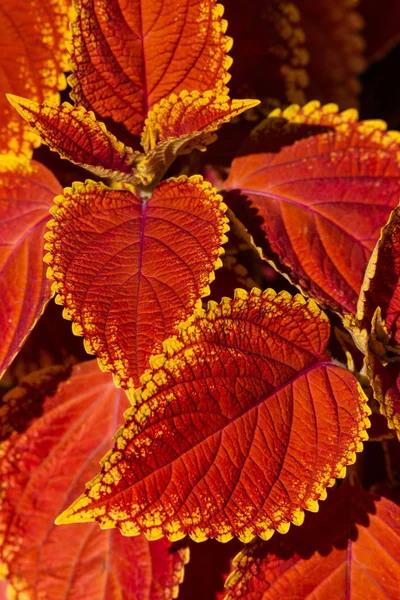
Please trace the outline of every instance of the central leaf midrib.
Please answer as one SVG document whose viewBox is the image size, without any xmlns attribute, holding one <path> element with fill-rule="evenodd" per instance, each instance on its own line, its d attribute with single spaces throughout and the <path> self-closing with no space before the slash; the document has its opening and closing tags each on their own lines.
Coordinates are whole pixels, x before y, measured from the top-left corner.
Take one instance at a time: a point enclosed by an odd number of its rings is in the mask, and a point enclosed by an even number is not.
<svg viewBox="0 0 400 600">
<path fill-rule="evenodd" d="M 147 201 L 142 201 L 141 212 L 139 247 L 139 255 L 138 276 L 136 300 L 136 306 L 134 318 L 135 327 L 134 330 L 134 342 L 133 347 L 137 349 L 139 348 L 139 303 L 142 274 L 145 233 L 145 221 Z M 139 364 L 139 356 L 136 350 L 136 377 L 137 381 L 140 381 L 141 370 Z"/>
<path fill-rule="evenodd" d="M 294 382 L 305 376 L 310 372 L 320 367 L 336 366 L 331 362 L 326 360 L 319 360 L 316 356 L 316 362 L 307 368 L 301 371 L 281 385 L 275 388 L 268 396 L 260 398 L 256 403 L 233 418 L 229 419 L 227 423 L 221 428 L 217 429 L 180 454 L 178 458 L 174 458 L 150 473 L 118 492 L 107 497 L 110 499 L 115 500 L 126 492 L 127 489 L 133 488 L 145 481 L 150 477 L 154 477 L 158 473 L 167 468 L 177 460 L 180 459 L 217 434 L 221 433 L 227 427 L 237 420 L 242 418 L 252 410 L 258 408 L 270 398 L 275 395 L 288 386 L 293 385 Z M 90 507 L 95 507 L 104 503 L 104 498 L 96 501 L 89 496 L 91 503 Z M 206 377 L 215 380 L 215 377 L 211 376 Z M 173 418 L 180 415 L 175 415 L 170 417 Z M 207 379 L 199 377 L 196 381 L 200 379 Z M 103 477 L 105 472 L 101 473 Z M 144 433 L 144 429 L 141 433 Z"/>
</svg>

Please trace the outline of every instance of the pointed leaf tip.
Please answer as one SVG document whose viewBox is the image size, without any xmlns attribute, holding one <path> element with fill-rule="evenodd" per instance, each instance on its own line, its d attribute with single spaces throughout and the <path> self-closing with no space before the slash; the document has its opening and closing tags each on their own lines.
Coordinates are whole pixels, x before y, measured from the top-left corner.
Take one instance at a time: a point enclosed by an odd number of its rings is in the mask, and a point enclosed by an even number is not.
<svg viewBox="0 0 400 600">
<path fill-rule="evenodd" d="M 30 125 L 32 129 L 51 150 L 57 152 L 61 157 L 81 166 L 101 177 L 110 177 L 116 180 L 131 183 L 138 186 L 143 186 L 150 184 L 150 178 L 146 175 L 142 176 L 136 169 L 139 162 L 144 159 L 143 154 L 126 146 L 107 130 L 106 126 L 96 119 L 95 115 L 80 106 L 73 106 L 67 102 L 60 106 L 47 102 L 41 104 L 19 97 L 10 95 L 9 101 Z"/>
</svg>

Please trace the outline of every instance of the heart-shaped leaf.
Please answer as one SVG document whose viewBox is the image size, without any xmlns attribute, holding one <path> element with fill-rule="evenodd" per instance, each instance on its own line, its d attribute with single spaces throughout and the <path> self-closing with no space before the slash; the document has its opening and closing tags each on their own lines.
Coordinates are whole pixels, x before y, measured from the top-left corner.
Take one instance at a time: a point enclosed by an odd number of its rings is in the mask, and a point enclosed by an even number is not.
<svg viewBox="0 0 400 600">
<path fill-rule="evenodd" d="M 65 196 L 57 198 L 47 239 L 49 274 L 54 279 L 60 302 L 65 305 L 64 316 L 74 321 L 74 332 L 84 336 L 86 349 L 100 359 L 102 367 L 114 373 L 117 384 L 127 387 L 139 384 L 139 377 L 148 366 L 148 359 L 152 351 L 161 351 L 161 340 L 174 332 L 177 324 L 190 316 L 200 298 L 209 293 L 209 286 L 215 268 L 221 265 L 221 244 L 226 241 L 227 220 L 224 214 L 226 207 L 214 189 L 199 176 L 163 181 L 154 191 L 150 199 L 142 200 L 133 193 L 133 189 L 114 190 L 90 181 L 65 190 Z"/>
<path fill-rule="evenodd" d="M 117 432 L 114 449 L 104 457 L 102 471 L 87 487 L 86 492 L 57 519 L 59 524 L 97 520 L 102 527 L 119 527 L 126 536 L 144 533 L 152 540 L 166 535 L 173 540 L 189 535 L 199 541 L 211 536 L 225 542 L 235 535 L 248 542 L 256 534 L 268 539 L 275 529 L 283 533 L 288 531 L 290 523 L 302 524 L 305 509 L 318 510 L 317 500 L 326 496 L 326 487 L 333 484 L 336 477 L 342 477 L 366 438 L 369 411 L 364 394 L 352 373 L 330 362 L 325 352 L 329 336 L 329 321 L 312 300 L 306 303 L 303 297 L 254 289 L 251 295 L 239 289 L 234 300 L 224 299 L 220 305 L 211 302 L 207 313 L 200 311 L 183 326 L 179 335 L 164 342 L 165 353 L 151 359 L 152 368 L 141 377 L 143 387 L 131 392 L 133 407 L 125 413 L 126 425 Z"/>
</svg>

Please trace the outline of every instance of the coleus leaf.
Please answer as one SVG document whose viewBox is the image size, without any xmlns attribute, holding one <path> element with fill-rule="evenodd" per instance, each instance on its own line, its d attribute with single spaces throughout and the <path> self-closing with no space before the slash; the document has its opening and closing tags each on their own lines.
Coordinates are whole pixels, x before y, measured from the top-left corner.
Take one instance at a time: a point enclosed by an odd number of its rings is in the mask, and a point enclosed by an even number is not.
<svg viewBox="0 0 400 600">
<path fill-rule="evenodd" d="M 183 573 L 183 566 L 188 557 L 186 549 L 175 551 L 166 539 L 149 544 L 143 535 L 133 540 L 123 537 L 116 531 L 102 533 L 96 525 L 76 526 L 67 530 L 54 526 L 54 519 L 61 507 L 68 505 L 79 489 L 98 469 L 98 462 L 107 447 L 109 437 L 122 419 L 122 413 L 128 403 L 125 394 L 115 387 L 109 375 L 100 373 L 95 360 L 72 367 L 72 375 L 55 373 L 54 368 L 37 372 L 6 396 L 2 407 L 0 425 L 15 424 L 15 407 L 19 408 L 20 415 L 25 410 L 25 427 L 11 433 L 0 449 L 1 496 L 0 501 L 0 559 L 3 573 L 19 597 L 29 600 L 44 597 L 83 600 L 90 594 L 91 600 L 169 600 L 176 596 Z M 41 399 L 37 395 L 37 390 L 41 391 Z M 43 493 L 44 480 L 46 489 Z"/>
<path fill-rule="evenodd" d="M 398 206 L 391 214 L 388 222 L 383 228 L 366 270 L 357 308 L 356 319 L 346 319 L 345 323 L 352 333 L 354 340 L 366 355 L 366 366 L 375 397 L 380 404 L 381 412 L 387 417 L 389 427 L 395 429 L 400 440 L 400 319 L 400 287 L 399 283 L 400 271 L 400 209 Z"/>
<path fill-rule="evenodd" d="M 362 52 L 364 44 L 360 32 L 364 23 L 355 9 L 357 2 L 326 0 L 311 2 L 307 0 L 254 0 L 243 9 L 243 0 L 230 0 L 226 3 L 226 15 L 229 25 L 229 33 L 235 41 L 232 51 L 233 63 L 231 70 L 233 94 L 240 96 L 255 96 L 274 104 L 298 103 L 303 104 L 314 97 L 323 102 L 335 101 L 343 108 L 356 106 L 360 86 L 355 76 L 365 68 Z"/>
<path fill-rule="evenodd" d="M 373 598 L 397 600 L 400 583 L 400 508 L 392 500 L 365 492 L 357 481 L 354 487 L 346 481 L 340 488 L 330 491 L 327 501 L 321 505 L 318 515 L 307 515 L 303 527 L 298 530 L 293 530 L 283 537 L 276 537 L 268 542 L 256 542 L 246 547 L 234 560 L 235 569 L 226 581 L 227 593 L 224 600 L 275 600 L 289 597 L 293 600 L 301 600 L 305 598 L 344 599 Z"/>
<path fill-rule="evenodd" d="M 66 81 L 63 72 L 67 66 L 66 42 L 69 36 L 68 18 L 69 0 L 38 0 L 31 4 L 21 0 L 2 0 L 0 16 L 0 85 L 0 152 L 31 156 L 33 147 L 38 145 L 39 141 L 8 104 L 5 93 L 11 93 L 19 95 L 28 95 L 34 100 L 41 102 L 46 98 L 54 102 L 59 100 L 58 90 L 66 88 Z"/>
<path fill-rule="evenodd" d="M 86 110 L 81 106 L 73 106 L 68 103 L 64 103 L 59 107 L 48 102 L 41 104 L 12 95 L 8 95 L 8 100 L 50 149 L 59 153 L 61 157 L 80 165 L 101 177 L 111 177 L 119 181 L 126 181 L 135 185 L 148 184 L 149 180 L 142 180 L 139 176 L 135 176 L 134 168 L 143 156 L 141 152 L 133 150 L 126 146 L 107 130 L 104 124 L 96 120 L 94 113 Z"/>
<path fill-rule="evenodd" d="M 189 92 L 185 89 L 178 96 L 174 94 L 155 105 L 149 113 L 142 133 L 141 142 L 147 156 L 142 169 L 157 180 L 164 174 L 177 155 L 186 154 L 194 149 L 205 150 L 207 145 L 213 142 L 217 137 L 216 132 L 223 124 L 228 122 L 243 112 L 259 104 L 259 100 L 231 100 L 228 95 L 223 95 L 211 90 L 201 93 L 197 91 Z"/>
<path fill-rule="evenodd" d="M 382 229 L 381 234 L 367 267 L 357 307 L 355 322 L 357 328 L 371 332 L 371 323 L 374 329 L 373 336 L 379 339 L 384 346 L 398 347 L 400 353 L 400 215 L 400 208 L 396 208 L 391 214 L 388 222 Z"/>
<path fill-rule="evenodd" d="M 173 95 L 157 104 L 148 115 L 142 137 L 142 145 L 146 154 L 126 146 L 107 130 L 104 124 L 97 120 L 93 112 L 87 111 L 81 106 L 72 107 L 69 103 L 64 103 L 59 107 L 47 102 L 40 104 L 12 95 L 8 95 L 9 101 L 32 128 L 53 151 L 57 151 L 60 155 L 102 177 L 111 177 L 116 180 L 144 187 L 157 183 L 178 155 L 187 153 L 196 148 L 204 150 L 207 145 L 216 139 L 215 131 L 242 112 L 258 104 L 258 100 L 231 100 L 228 96 L 209 91 L 202 93 L 195 91 L 189 94 L 186 90 L 177 95 Z"/>
<path fill-rule="evenodd" d="M 223 7 L 214 0 L 170 0 L 166 2 L 150 0 L 129 0 L 122 5 L 115 0 L 74 0 L 75 12 L 72 23 L 73 52 L 72 59 L 73 74 L 70 78 L 73 100 L 103 118 L 110 117 L 115 123 L 123 123 L 129 132 L 139 136 L 148 113 L 161 99 L 184 90 L 201 92 L 212 89 L 221 95 L 227 92 L 226 84 L 229 79 L 227 71 L 232 61 L 227 55 L 232 42 L 225 34 L 227 23 L 222 17 Z"/>
<path fill-rule="evenodd" d="M 321 106 L 314 102 L 301 108 L 294 106 L 283 112 L 275 111 L 256 131 L 245 147 L 244 155 L 234 160 L 229 178 L 225 183 L 226 190 L 238 190 L 247 197 L 263 219 L 262 228 L 268 241 L 263 250 L 293 282 L 300 285 L 306 294 L 339 312 L 355 314 L 357 301 L 366 265 L 378 238 L 381 227 L 385 224 L 392 209 L 397 205 L 400 191 L 400 168 L 398 160 L 400 133 L 387 131 L 382 121 L 354 121 L 356 111 L 350 111 L 340 114 L 336 105 Z M 332 129 L 300 140 L 276 152 L 269 149 L 276 146 L 280 127 L 284 136 L 294 138 L 317 126 Z M 287 124 L 292 125 L 288 134 Z M 272 129 L 272 140 L 268 135 Z"/>
<path fill-rule="evenodd" d="M 97 520 L 102 527 L 119 527 L 125 535 L 136 535 L 144 531 L 151 540 L 166 535 L 174 541 L 188 534 L 199 542 L 210 536 L 226 542 L 234 535 L 247 542 L 256 534 L 268 539 L 275 529 L 286 533 L 291 522 L 300 525 L 304 517 L 303 509 L 317 510 L 317 500 L 326 496 L 326 487 L 334 483 L 334 477 L 344 477 L 346 465 L 354 461 L 365 437 L 369 410 L 355 377 L 344 369 L 331 363 L 325 353 L 329 335 L 329 321 L 312 300 L 306 303 L 303 297 L 254 289 L 251 295 L 239 289 L 234 300 L 224 299 L 220 305 L 210 303 L 208 312 L 199 311 L 181 327 L 180 334 L 165 341 L 164 354 L 151 358 L 151 368 L 141 377 L 142 387 L 131 392 L 132 408 L 125 413 L 126 425 L 117 432 L 114 449 L 105 456 L 101 473 L 88 485 L 85 493 L 57 519 L 58 524 Z"/>
<path fill-rule="evenodd" d="M 380 60 L 398 41 L 400 37 L 400 6 L 397 0 L 386 0 L 384 11 L 375 0 L 362 0 L 359 7 L 360 12 L 365 22 L 363 33 L 366 42 L 365 55 L 369 61 L 373 61 Z"/>
<path fill-rule="evenodd" d="M 0 157 L 0 326 L 1 336 L 0 359 L 0 377 L 8 366 L 39 317 L 51 295 L 50 286 L 45 276 L 46 271 L 43 259 L 44 234 L 54 196 L 61 192 L 61 187 L 51 172 L 39 163 L 23 158 L 17 158 L 11 154 Z"/>
<path fill-rule="evenodd" d="M 221 245 L 226 241 L 227 219 L 224 214 L 226 207 L 214 189 L 199 176 L 183 177 L 162 182 L 154 191 L 150 199 L 141 199 L 134 194 L 133 188 L 116 190 L 88 181 L 84 184 L 76 183 L 55 200 L 56 205 L 52 211 L 54 218 L 48 225 L 51 230 L 47 235 L 49 274 L 55 281 L 54 288 L 59 294 L 58 301 L 65 305 L 64 316 L 74 321 L 74 332 L 85 337 L 85 348 L 100 359 L 102 368 L 113 371 L 117 384 L 126 387 L 138 385 L 140 376 L 147 367 L 151 351 L 161 351 L 161 341 L 173 333 L 177 324 L 190 316 L 200 298 L 209 293 L 209 284 L 214 276 L 214 269 L 221 265 Z"/>
</svg>

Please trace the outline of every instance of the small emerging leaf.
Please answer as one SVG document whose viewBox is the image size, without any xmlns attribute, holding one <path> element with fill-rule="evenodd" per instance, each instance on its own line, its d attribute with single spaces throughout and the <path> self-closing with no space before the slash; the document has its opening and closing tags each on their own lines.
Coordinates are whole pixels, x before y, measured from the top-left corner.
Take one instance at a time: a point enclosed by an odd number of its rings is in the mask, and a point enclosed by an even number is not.
<svg viewBox="0 0 400 600">
<path fill-rule="evenodd" d="M 232 61 L 227 55 L 231 45 L 231 39 L 225 36 L 227 22 L 222 18 L 223 7 L 214 0 L 177 0 L 165 2 L 161 0 L 128 0 L 122 4 L 116 0 L 74 0 L 75 13 L 72 24 L 73 46 L 72 60 L 73 74 L 70 79 L 74 101 L 104 118 L 109 117 L 118 123 L 123 123 L 130 133 L 140 136 L 148 112 L 162 99 L 185 90 L 198 90 L 202 92 L 214 88 L 219 95 L 227 92 L 226 84 L 229 79 L 227 71 Z"/>
<path fill-rule="evenodd" d="M 135 175 L 134 168 L 143 157 L 142 153 L 134 151 L 115 138 L 106 128 L 104 124 L 96 120 L 94 114 L 79 106 L 75 107 L 68 103 L 64 103 L 59 107 L 48 102 L 41 104 L 12 95 L 7 95 L 10 102 L 50 149 L 59 153 L 61 157 L 81 166 L 102 177 L 111 177 L 119 181 L 126 181 L 136 185 L 149 183 Z"/>
<path fill-rule="evenodd" d="M 102 527 L 119 527 L 125 535 L 137 535 L 143 531 L 151 540 L 166 535 L 173 541 L 188 534 L 199 542 L 210 536 L 225 542 L 235 535 L 248 542 L 257 534 L 268 539 L 275 529 L 283 533 L 288 531 L 290 522 L 300 525 L 304 517 L 303 509 L 318 510 L 318 499 L 326 497 L 326 487 L 345 474 L 345 466 L 355 461 L 355 452 L 361 450 L 369 413 L 365 398 L 354 376 L 346 370 L 331 363 L 325 352 L 329 336 L 329 321 L 312 300 L 306 303 L 302 296 L 255 290 L 250 295 L 239 289 L 233 302 L 226 298 L 219 306 L 211 302 L 207 313 L 200 311 L 183 326 L 179 335 L 164 342 L 164 353 L 149 360 L 152 368 L 141 377 L 142 388 L 131 392 L 133 407 L 125 413 L 126 425 L 116 433 L 114 449 L 104 456 L 101 473 L 88 485 L 85 493 L 57 519 L 58 524 L 97 520 Z"/>
<path fill-rule="evenodd" d="M 43 311 L 45 305 L 51 296 L 50 286 L 45 276 L 45 266 L 43 262 L 44 233 L 49 216 L 48 212 L 55 195 L 60 193 L 61 187 L 51 172 L 39 163 L 22 158 L 17 158 L 12 155 L 2 155 L 0 159 L 0 329 L 0 377 L 5 371 Z"/>
<path fill-rule="evenodd" d="M 211 185 L 198 176 L 166 180 L 156 187 L 150 199 L 141 201 L 131 189 L 114 190 L 90 181 L 66 189 L 64 197 L 58 197 L 53 211 L 54 219 L 48 225 L 51 231 L 46 234 L 49 266 L 48 274 L 55 281 L 54 288 L 59 294 L 58 301 L 65 305 L 64 316 L 74 321 L 73 332 L 85 336 L 85 348 L 100 359 L 102 367 L 114 373 L 117 384 L 126 387 L 139 384 L 139 377 L 148 366 L 148 359 L 152 351 L 160 351 L 162 339 L 174 333 L 176 325 L 190 316 L 200 298 L 209 293 L 209 284 L 214 277 L 214 269 L 221 265 L 221 245 L 226 241 L 227 219 L 224 214 L 226 207 Z"/>
<path fill-rule="evenodd" d="M 366 350 L 367 353 L 365 361 L 368 376 L 370 380 L 374 395 L 379 404 L 381 412 L 387 419 L 389 428 L 395 430 L 400 442 L 400 362 L 395 362 L 387 364 L 382 364 L 381 360 L 374 355 L 371 349 L 368 346 Z"/>
</svg>

